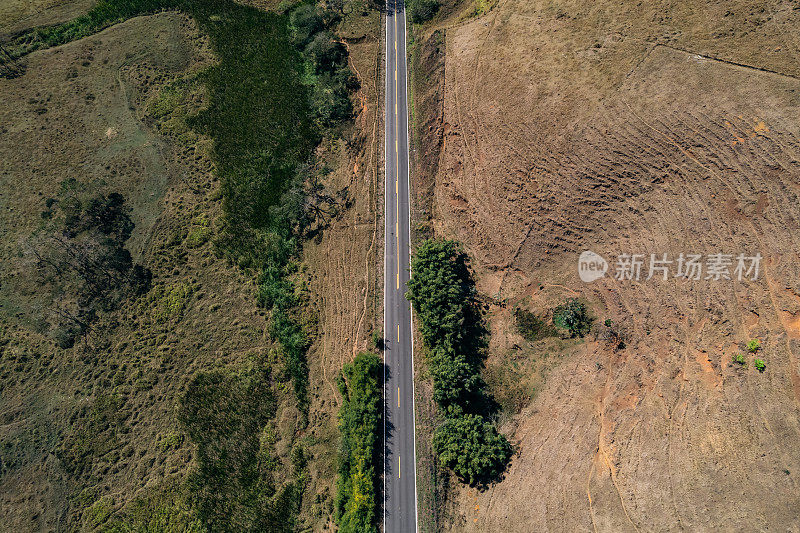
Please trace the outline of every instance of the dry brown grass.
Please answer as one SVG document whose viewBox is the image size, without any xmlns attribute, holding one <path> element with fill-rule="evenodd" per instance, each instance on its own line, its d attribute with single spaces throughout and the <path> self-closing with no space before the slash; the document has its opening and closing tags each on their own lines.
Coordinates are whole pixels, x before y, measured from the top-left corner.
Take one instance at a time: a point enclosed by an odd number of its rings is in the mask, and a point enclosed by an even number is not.
<svg viewBox="0 0 800 533">
<path fill-rule="evenodd" d="M 310 430 L 315 444 L 310 448 L 316 459 L 310 465 L 312 482 L 307 493 L 309 499 L 322 500 L 308 512 L 315 531 L 332 527 L 329 511 L 335 491 L 336 451 L 338 444 L 337 414 L 341 399 L 335 383 L 343 364 L 352 360 L 358 352 L 371 348 L 370 337 L 373 330 L 382 330 L 382 261 L 382 216 L 379 202 L 382 161 L 382 94 L 380 90 L 381 54 L 381 20 L 378 12 L 370 11 L 366 17 L 358 9 L 344 18 L 338 33 L 349 50 L 351 70 L 358 76 L 361 86 L 354 99 L 355 122 L 343 135 L 344 140 L 323 143 L 317 154 L 321 163 L 334 170 L 324 181 L 329 190 L 336 191 L 346 188 L 353 204 L 331 223 L 319 238 L 305 244 L 303 257 L 308 266 L 309 289 L 319 317 L 319 336 L 309 353 L 309 365 L 312 419 Z"/>
<path fill-rule="evenodd" d="M 95 4 L 97 0 L 4 0 L 0 6 L 0 34 L 17 32 L 34 26 L 58 24 L 86 12 Z"/>
</svg>

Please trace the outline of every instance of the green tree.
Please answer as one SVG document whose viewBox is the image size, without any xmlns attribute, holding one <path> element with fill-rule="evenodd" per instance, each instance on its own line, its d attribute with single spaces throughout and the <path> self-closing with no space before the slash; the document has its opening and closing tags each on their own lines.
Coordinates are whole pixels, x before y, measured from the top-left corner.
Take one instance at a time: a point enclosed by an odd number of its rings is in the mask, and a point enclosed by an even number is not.
<svg viewBox="0 0 800 533">
<path fill-rule="evenodd" d="M 448 420 L 435 432 L 434 445 L 443 465 L 452 468 L 459 478 L 471 484 L 484 484 L 493 481 L 503 472 L 512 452 L 508 442 L 484 416 L 496 407 L 485 391 L 485 384 L 481 375 L 486 344 L 484 327 L 473 279 L 469 270 L 467 256 L 456 242 L 447 240 L 427 240 L 420 245 L 412 261 L 412 277 L 408 285 L 408 295 L 420 320 L 419 327 L 428 351 L 427 361 L 433 378 L 434 399 L 448 414 Z"/>
<path fill-rule="evenodd" d="M 582 337 L 590 330 L 593 319 L 589 313 L 584 303 L 580 302 L 577 298 L 569 298 L 565 303 L 555 308 L 553 315 L 553 323 L 557 326 L 568 331 L 572 337 Z"/>
<path fill-rule="evenodd" d="M 339 424 L 341 435 L 341 451 L 336 500 L 336 517 L 341 533 L 377 533 L 376 498 L 381 438 L 381 415 L 382 411 L 381 396 L 382 386 L 381 375 L 382 359 L 373 353 L 365 352 L 358 355 L 353 362 L 344 366 L 339 381 L 339 389 L 343 397 L 343 402 L 339 416 Z"/>
<path fill-rule="evenodd" d="M 506 438 L 491 424 L 478 415 L 468 414 L 449 418 L 435 431 L 433 443 L 442 465 L 452 469 L 461 480 L 472 485 L 481 485 L 497 478 L 503 473 L 513 453 L 513 448 Z"/>
<path fill-rule="evenodd" d="M 437 0 L 407 0 L 406 4 L 410 18 L 413 23 L 422 23 L 432 18 L 440 8 L 440 2 Z"/>
</svg>

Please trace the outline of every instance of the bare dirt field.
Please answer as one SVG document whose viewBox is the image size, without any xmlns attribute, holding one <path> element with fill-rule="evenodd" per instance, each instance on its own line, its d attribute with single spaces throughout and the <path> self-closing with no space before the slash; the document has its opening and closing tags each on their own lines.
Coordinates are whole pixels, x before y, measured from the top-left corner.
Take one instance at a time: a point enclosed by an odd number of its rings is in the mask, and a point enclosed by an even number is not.
<svg viewBox="0 0 800 533">
<path fill-rule="evenodd" d="M 800 66 L 800 13 L 791 2 L 664 2 L 620 5 L 616 2 L 530 2 L 503 0 L 488 15 L 467 21 L 441 20 L 419 36 L 416 63 L 428 78 L 418 81 L 416 130 L 420 219 L 439 235 L 460 239 L 473 257 L 480 290 L 490 299 L 491 353 L 485 373 L 503 407 L 502 427 L 519 449 L 503 481 L 482 493 L 450 483 L 438 529 L 473 531 L 619 531 L 743 529 L 792 529 L 797 527 L 800 422 L 800 236 Z M 728 254 L 763 255 L 757 281 L 652 279 L 638 282 L 605 278 L 587 285 L 578 278 L 577 257 L 587 249 L 613 260 L 618 254 Z M 597 330 L 582 343 L 522 340 L 512 325 L 516 305 L 543 313 L 571 296 L 583 297 L 596 317 Z M 766 371 L 758 373 L 749 354 L 746 368 L 731 361 L 751 338 L 760 338 Z M 607 343 L 606 318 L 626 340 L 622 349 Z"/>
</svg>

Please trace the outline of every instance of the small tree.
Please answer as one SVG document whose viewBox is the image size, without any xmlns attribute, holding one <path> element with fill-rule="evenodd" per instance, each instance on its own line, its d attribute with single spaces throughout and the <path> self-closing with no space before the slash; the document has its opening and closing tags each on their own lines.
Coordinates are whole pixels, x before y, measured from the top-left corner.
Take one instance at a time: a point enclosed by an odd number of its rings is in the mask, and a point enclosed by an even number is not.
<svg viewBox="0 0 800 533">
<path fill-rule="evenodd" d="M 563 304 L 555 308 L 553 315 L 553 323 L 557 326 L 568 331 L 571 337 L 582 337 L 589 331 L 593 319 L 590 315 L 584 303 L 580 302 L 577 298 L 570 298 Z"/>
<path fill-rule="evenodd" d="M 407 5 L 409 14 L 412 22 L 418 24 L 426 21 L 430 19 L 435 15 L 440 6 L 439 0 L 408 0 Z"/>
<path fill-rule="evenodd" d="M 513 448 L 504 435 L 500 434 L 493 425 L 487 422 L 480 415 L 468 414 L 450 418 L 436 430 L 433 443 L 440 460 L 444 466 L 452 469 L 458 477 L 471 485 L 479 485 L 495 480 L 503 473 L 513 452 Z"/>
</svg>

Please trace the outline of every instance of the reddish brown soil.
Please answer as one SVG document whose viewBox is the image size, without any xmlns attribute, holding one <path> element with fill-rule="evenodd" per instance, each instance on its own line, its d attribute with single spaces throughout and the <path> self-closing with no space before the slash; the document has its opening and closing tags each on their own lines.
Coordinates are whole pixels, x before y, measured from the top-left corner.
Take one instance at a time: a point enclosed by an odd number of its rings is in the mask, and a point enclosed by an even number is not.
<svg viewBox="0 0 800 533">
<path fill-rule="evenodd" d="M 503 428 L 519 448 L 504 481 L 481 493 L 452 483 L 439 529 L 473 531 L 790 529 L 798 523 L 800 459 L 800 287 L 798 261 L 800 217 L 800 73 L 797 35 L 800 13 L 787 2 L 673 2 L 621 7 L 615 2 L 529 2 L 506 0 L 482 18 L 446 27 L 443 87 L 438 90 L 440 123 L 420 129 L 419 153 L 436 153 L 431 204 L 436 234 L 460 239 L 474 258 L 480 290 L 498 301 L 489 314 L 493 335 L 487 374 L 496 377 L 513 362 L 517 380 L 537 385 L 516 408 L 503 411 Z M 762 273 L 758 281 L 617 281 L 608 278 L 585 285 L 577 276 L 577 256 L 588 248 L 612 260 L 620 253 L 762 253 Z M 604 341 L 601 327 L 580 345 L 527 344 L 515 332 L 510 321 L 515 304 L 543 311 L 574 295 L 584 298 L 601 324 L 607 317 L 627 337 L 626 348 L 615 351 Z M 767 371 L 730 363 L 750 338 L 760 338 Z M 490 380 L 498 397 L 508 396 L 509 380 Z"/>
</svg>

